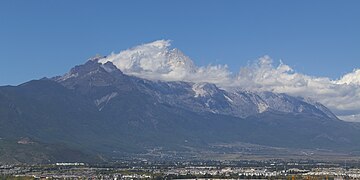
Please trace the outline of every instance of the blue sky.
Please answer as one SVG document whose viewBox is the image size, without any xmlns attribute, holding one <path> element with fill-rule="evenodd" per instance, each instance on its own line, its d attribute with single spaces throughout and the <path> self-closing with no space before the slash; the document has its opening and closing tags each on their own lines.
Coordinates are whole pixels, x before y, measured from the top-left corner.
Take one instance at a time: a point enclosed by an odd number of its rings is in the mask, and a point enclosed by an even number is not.
<svg viewBox="0 0 360 180">
<path fill-rule="evenodd" d="M 160 39 L 172 39 L 172 46 L 180 49 L 194 60 L 197 65 L 218 64 L 228 64 L 231 71 L 237 72 L 239 68 L 264 55 L 270 55 L 276 62 L 280 59 L 292 67 L 298 72 L 314 76 L 324 76 L 332 78 L 338 78 L 342 75 L 360 67 L 360 1 L 284 1 L 280 0 L 272 1 L 260 1 L 256 0 L 242 1 L 195 1 L 191 0 L 165 1 L 109 1 L 49 1 L 45 0 L 31 1 L 8 0 L 0 2 L 0 85 L 15 85 L 33 79 L 58 75 L 62 74 L 75 65 L 83 63 L 88 58 L 96 54 L 106 55 L 112 52 L 117 52 L 139 44 L 145 43 Z"/>
</svg>

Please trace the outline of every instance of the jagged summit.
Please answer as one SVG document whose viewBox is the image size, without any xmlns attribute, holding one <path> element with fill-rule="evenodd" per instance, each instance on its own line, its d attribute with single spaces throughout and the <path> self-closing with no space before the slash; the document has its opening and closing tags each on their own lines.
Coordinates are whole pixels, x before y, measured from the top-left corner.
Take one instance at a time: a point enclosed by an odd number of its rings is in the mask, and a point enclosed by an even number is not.
<svg viewBox="0 0 360 180">
<path fill-rule="evenodd" d="M 89 58 L 88 61 L 93 61 L 97 62 L 101 59 L 103 59 L 107 57 L 108 56 L 103 56 L 99 54 L 97 54 L 94 56 Z"/>
</svg>

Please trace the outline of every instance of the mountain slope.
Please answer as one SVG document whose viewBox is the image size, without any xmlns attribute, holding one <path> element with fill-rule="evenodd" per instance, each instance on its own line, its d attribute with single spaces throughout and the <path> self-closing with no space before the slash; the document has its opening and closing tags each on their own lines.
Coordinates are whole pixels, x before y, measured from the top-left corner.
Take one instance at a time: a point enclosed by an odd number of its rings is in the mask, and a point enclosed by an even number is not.
<svg viewBox="0 0 360 180">
<path fill-rule="evenodd" d="M 155 150 L 185 152 L 210 148 L 212 144 L 221 143 L 235 143 L 239 142 L 286 148 L 325 149 L 350 153 L 359 151 L 360 143 L 360 130 L 355 125 L 338 120 L 327 108 L 320 104 L 303 98 L 268 92 L 252 92 L 237 90 L 225 90 L 208 83 L 171 82 L 153 81 L 125 75 L 110 62 L 103 64 L 97 62 L 102 58 L 94 58 L 84 64 L 74 67 L 65 75 L 49 79 L 35 80 L 16 86 L 8 86 L 0 87 L 0 138 L 14 142 L 25 137 L 32 139 L 40 144 L 64 145 L 69 149 L 81 150 L 85 154 L 91 154 L 95 157 L 102 155 L 110 159 L 149 153 Z M 51 156 L 42 156 L 46 159 Z"/>
</svg>

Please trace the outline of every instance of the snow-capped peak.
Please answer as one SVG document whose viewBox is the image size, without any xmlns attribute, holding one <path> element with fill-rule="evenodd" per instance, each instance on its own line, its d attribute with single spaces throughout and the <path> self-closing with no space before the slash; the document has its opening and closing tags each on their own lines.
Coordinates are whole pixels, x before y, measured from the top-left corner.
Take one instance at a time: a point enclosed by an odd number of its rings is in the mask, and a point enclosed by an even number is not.
<svg viewBox="0 0 360 180">
<path fill-rule="evenodd" d="M 97 54 L 94 56 L 89 58 L 88 61 L 93 61 L 97 62 L 101 59 L 106 58 L 106 56 L 103 56 L 99 54 Z"/>
</svg>

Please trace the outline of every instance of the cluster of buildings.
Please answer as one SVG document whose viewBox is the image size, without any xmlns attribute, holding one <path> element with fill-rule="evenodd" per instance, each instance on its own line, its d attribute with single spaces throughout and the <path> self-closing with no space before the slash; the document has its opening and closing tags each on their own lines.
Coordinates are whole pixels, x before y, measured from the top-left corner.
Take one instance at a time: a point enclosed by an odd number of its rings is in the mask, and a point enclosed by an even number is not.
<svg viewBox="0 0 360 180">
<path fill-rule="evenodd" d="M 251 178 L 274 179 L 283 179 L 294 178 L 298 179 L 300 177 L 307 179 L 314 177 L 321 179 L 360 179 L 360 167 L 353 167 L 349 168 L 343 167 L 324 167 L 315 167 L 319 164 L 310 165 L 306 167 L 298 164 L 290 164 L 278 163 L 282 165 L 299 166 L 297 167 L 282 168 L 271 163 L 268 165 L 249 166 L 223 165 L 225 164 L 215 165 L 207 165 L 202 163 L 195 165 L 191 163 L 177 163 L 173 165 L 168 165 L 145 162 L 143 165 L 136 164 L 138 165 L 129 164 L 125 167 L 113 166 L 92 166 L 81 163 L 58 163 L 51 165 L 28 166 L 14 165 L 0 165 L 0 176 L 14 176 L 31 177 L 37 179 L 47 178 L 64 179 L 82 179 L 86 178 L 99 179 L 151 179 L 158 178 L 163 179 L 190 178 L 194 179 L 205 178 L 219 178 L 223 179 L 230 178 L 241 178 L 246 179 Z"/>
<path fill-rule="evenodd" d="M 343 177 L 355 179 L 360 179 L 360 169 L 356 168 L 349 169 L 339 168 L 316 168 L 311 171 L 303 174 L 305 175 L 303 176 L 319 176 L 338 177 Z"/>
</svg>

